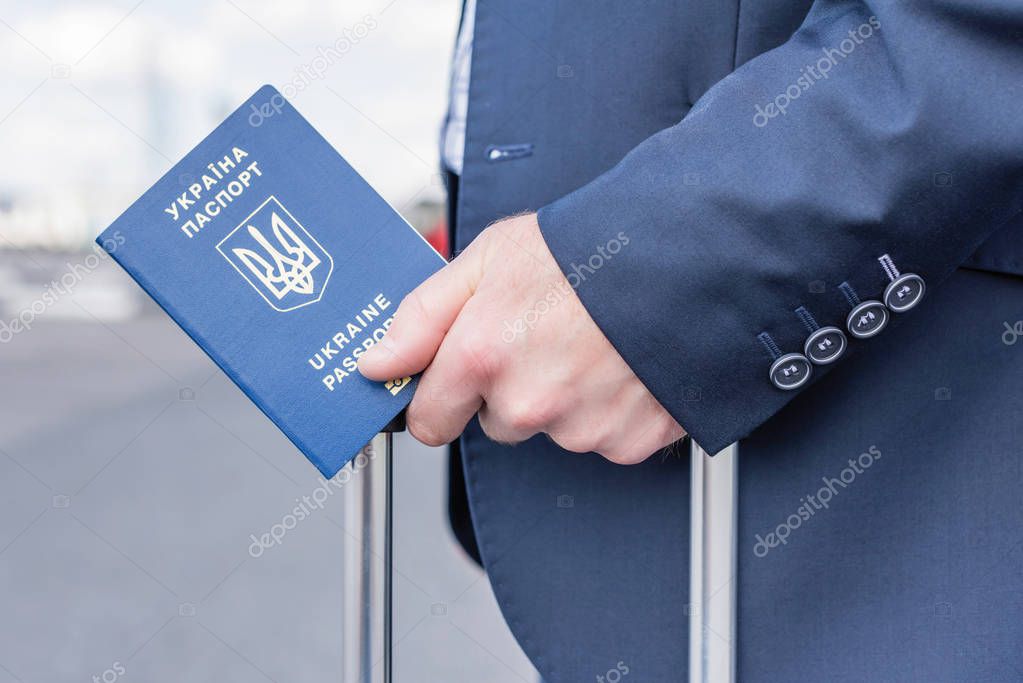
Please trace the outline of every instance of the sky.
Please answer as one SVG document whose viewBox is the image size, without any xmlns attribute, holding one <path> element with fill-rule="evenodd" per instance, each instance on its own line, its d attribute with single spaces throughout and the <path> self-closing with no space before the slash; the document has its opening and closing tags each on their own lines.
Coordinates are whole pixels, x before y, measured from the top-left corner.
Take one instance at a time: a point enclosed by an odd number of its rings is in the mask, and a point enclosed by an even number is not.
<svg viewBox="0 0 1023 683">
<path fill-rule="evenodd" d="M 395 207 L 423 198 L 439 199 L 437 136 L 446 104 L 448 69 L 461 3 L 457 0 L 354 0 L 330 2 L 307 0 L 179 0 L 38 1 L 0 0 L 0 241 L 0 247 L 74 247 L 86 244 L 261 84 L 301 83 L 291 102 Z M 327 64 L 317 56 L 333 45 L 336 50 Z"/>
</svg>

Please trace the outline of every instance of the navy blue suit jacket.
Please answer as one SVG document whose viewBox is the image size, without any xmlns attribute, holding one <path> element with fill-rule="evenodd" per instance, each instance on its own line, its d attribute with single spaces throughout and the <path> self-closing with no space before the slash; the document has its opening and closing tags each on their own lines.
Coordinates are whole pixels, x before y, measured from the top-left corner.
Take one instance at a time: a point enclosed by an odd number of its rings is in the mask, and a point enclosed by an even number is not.
<svg viewBox="0 0 1023 683">
<path fill-rule="evenodd" d="M 1021 588 L 1020 426 L 1023 421 L 1023 346 L 1004 334 L 1023 314 L 1023 4 L 1013 0 L 658 0 L 641 3 L 481 0 L 477 11 L 464 168 L 459 189 L 456 247 L 464 248 L 488 222 L 524 210 L 537 210 L 544 237 L 593 319 L 659 401 L 710 452 L 741 438 L 739 601 L 739 663 L 741 680 L 1020 680 L 1023 596 Z M 473 423 L 463 438 L 465 471 L 481 553 L 506 619 L 530 658 L 550 681 L 592 680 L 624 661 L 637 681 L 681 680 L 686 675 L 689 473 L 686 457 L 666 452 L 630 469 L 562 451 L 542 437 L 512 448 L 491 443 Z M 767 378 L 774 356 L 803 350 L 808 323 L 843 327 L 856 300 L 881 299 L 890 278 L 878 260 L 883 254 L 927 283 L 925 300 L 872 339 L 850 339 L 848 352 L 795 391 L 780 391 Z M 865 453 L 873 466 L 832 492 L 835 502 L 825 510 L 801 511 L 807 497 Z M 785 527 L 787 540 L 764 552 L 758 540 Z"/>
</svg>

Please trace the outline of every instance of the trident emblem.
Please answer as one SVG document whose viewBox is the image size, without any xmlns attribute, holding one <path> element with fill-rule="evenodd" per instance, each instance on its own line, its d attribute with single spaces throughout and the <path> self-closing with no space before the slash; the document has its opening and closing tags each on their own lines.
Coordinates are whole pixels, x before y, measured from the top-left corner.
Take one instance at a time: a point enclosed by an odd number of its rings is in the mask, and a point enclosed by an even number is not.
<svg viewBox="0 0 1023 683">
<path fill-rule="evenodd" d="M 293 291 L 300 294 L 312 294 L 314 282 L 312 272 L 321 261 L 274 211 L 271 218 L 273 233 L 278 243 L 287 251 L 288 255 L 282 254 L 278 249 L 271 245 L 259 230 L 251 225 L 247 225 L 247 231 L 272 259 L 274 266 L 270 265 L 263 256 L 248 248 L 234 248 L 233 252 L 263 283 L 279 301 L 287 294 Z"/>
<path fill-rule="evenodd" d="M 217 245 L 218 250 L 273 308 L 279 311 L 288 311 L 319 300 L 333 267 L 332 259 L 322 247 L 275 197 L 271 197 Z"/>
</svg>

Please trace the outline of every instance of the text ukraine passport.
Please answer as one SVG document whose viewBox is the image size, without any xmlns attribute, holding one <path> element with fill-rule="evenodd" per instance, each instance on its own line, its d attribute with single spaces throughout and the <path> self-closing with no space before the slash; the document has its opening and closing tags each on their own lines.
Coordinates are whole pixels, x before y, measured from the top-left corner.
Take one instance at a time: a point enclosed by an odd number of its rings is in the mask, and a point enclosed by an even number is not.
<svg viewBox="0 0 1023 683">
<path fill-rule="evenodd" d="M 265 85 L 117 219 L 97 240 L 327 477 L 332 477 L 387 423 L 409 403 L 415 380 L 401 377 L 390 383 L 370 382 L 356 368 L 357 357 L 384 334 L 402 297 L 443 265 L 443 260 L 349 165 L 274 88 Z"/>
</svg>

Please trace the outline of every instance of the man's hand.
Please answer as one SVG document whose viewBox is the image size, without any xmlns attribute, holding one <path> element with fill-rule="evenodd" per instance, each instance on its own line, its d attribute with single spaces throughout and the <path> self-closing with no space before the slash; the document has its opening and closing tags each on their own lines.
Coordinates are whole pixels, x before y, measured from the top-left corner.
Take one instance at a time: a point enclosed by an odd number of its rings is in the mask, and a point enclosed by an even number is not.
<svg viewBox="0 0 1023 683">
<path fill-rule="evenodd" d="M 403 301 L 386 336 L 360 358 L 359 369 L 367 378 L 382 381 L 424 371 L 406 416 L 409 430 L 419 441 L 438 446 L 455 439 L 478 410 L 483 429 L 493 440 L 515 444 L 543 431 L 567 451 L 596 452 L 619 464 L 637 463 L 684 436 L 684 430 L 652 396 L 593 322 L 549 251 L 541 235 L 535 215 L 521 215 L 489 226 L 460 256 L 413 291 Z"/>
</svg>

